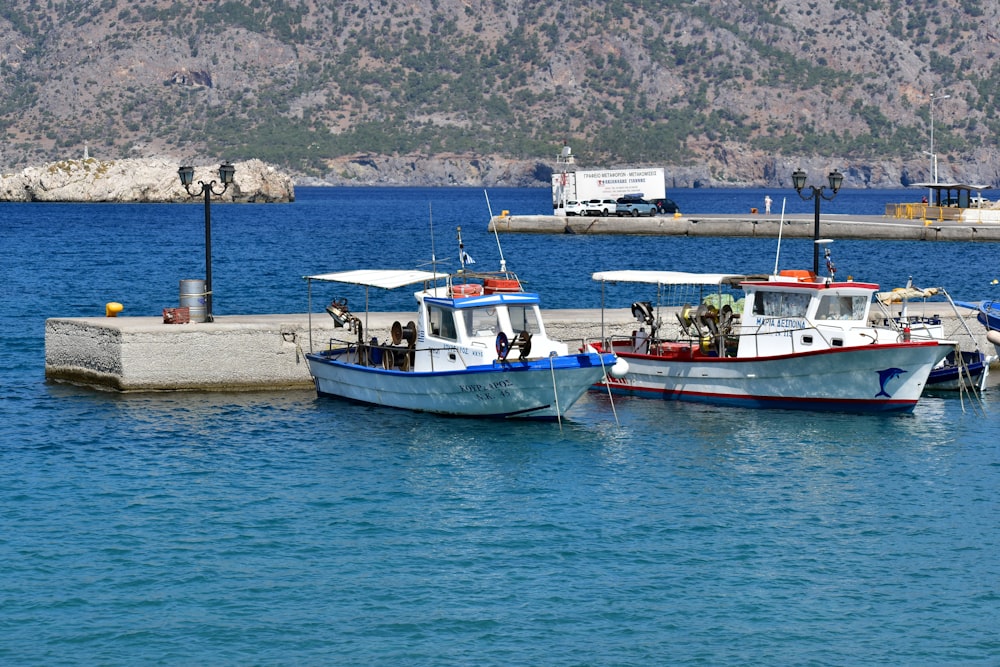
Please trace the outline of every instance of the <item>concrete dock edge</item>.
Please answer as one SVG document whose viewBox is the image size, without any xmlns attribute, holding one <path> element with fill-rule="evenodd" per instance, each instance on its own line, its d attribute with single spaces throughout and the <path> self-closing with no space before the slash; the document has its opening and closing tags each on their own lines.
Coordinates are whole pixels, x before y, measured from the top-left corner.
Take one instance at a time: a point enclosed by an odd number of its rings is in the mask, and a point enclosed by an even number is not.
<svg viewBox="0 0 1000 667">
<path fill-rule="evenodd" d="M 641 235 L 720 237 L 749 237 L 776 238 L 781 230 L 781 236 L 789 238 L 812 238 L 815 230 L 815 217 L 799 215 L 786 217 L 783 222 L 779 216 L 759 216 L 751 217 L 716 215 L 662 216 L 631 218 L 578 216 L 510 215 L 493 217 L 488 226 L 489 231 L 515 233 Z M 824 238 L 874 240 L 967 241 L 1000 242 L 1000 224 L 951 221 L 906 220 L 881 216 L 839 216 L 823 215 L 821 219 L 821 233 Z"/>
</svg>

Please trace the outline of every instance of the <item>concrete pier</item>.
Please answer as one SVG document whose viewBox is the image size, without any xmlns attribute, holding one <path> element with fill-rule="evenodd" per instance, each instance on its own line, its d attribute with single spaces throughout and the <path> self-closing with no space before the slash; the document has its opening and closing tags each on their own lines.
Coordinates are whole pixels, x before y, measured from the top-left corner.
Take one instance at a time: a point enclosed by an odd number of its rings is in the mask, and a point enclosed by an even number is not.
<svg viewBox="0 0 1000 667">
<path fill-rule="evenodd" d="M 237 391 L 305 389 L 313 386 L 304 354 L 310 349 L 309 315 L 305 314 L 217 316 L 213 323 L 166 324 L 158 317 L 53 318 L 46 321 L 45 344 L 45 376 L 48 380 L 73 383 L 117 392 L 180 391 Z M 598 340 L 602 335 L 602 312 L 598 309 L 543 310 L 547 334 L 577 349 L 585 339 Z M 910 315 L 937 314 L 945 321 L 945 330 L 966 350 L 977 345 L 989 354 L 994 347 L 985 340 L 985 329 L 975 319 L 973 311 L 959 309 L 968 322 L 975 341 L 969 339 L 946 303 L 910 303 Z M 387 340 L 394 320 L 404 324 L 416 318 L 414 312 L 391 312 L 362 314 L 366 339 Z M 312 314 L 312 349 L 323 349 L 332 336 L 343 341 L 354 337 L 344 329 L 336 329 L 326 313 Z M 604 310 L 604 331 L 606 335 L 628 335 L 639 326 L 628 308 Z M 669 327 L 673 318 L 664 320 Z"/>
<path fill-rule="evenodd" d="M 45 342 L 45 374 L 48 379 L 119 391 L 276 389 L 308 387 L 311 381 L 302 351 L 308 344 L 308 323 L 305 315 L 218 316 L 213 323 L 166 324 L 158 317 L 53 318 L 46 321 Z M 316 315 L 313 320 L 326 329 L 319 335 L 328 336 L 333 322 L 324 314 L 325 322 Z"/>
<path fill-rule="evenodd" d="M 707 215 L 632 217 L 616 217 L 521 215 L 495 216 L 489 224 L 489 230 L 500 232 L 556 234 L 597 234 L 777 238 L 780 228 L 783 238 L 813 238 L 815 222 L 814 215 L 786 216 L 782 227 L 780 215 L 729 216 L 712 214 Z M 1000 241 L 1000 222 L 965 222 L 958 220 L 929 220 L 896 218 L 885 216 L 854 216 L 821 215 L 821 231 L 823 238 L 875 240 L 970 241 Z"/>
</svg>

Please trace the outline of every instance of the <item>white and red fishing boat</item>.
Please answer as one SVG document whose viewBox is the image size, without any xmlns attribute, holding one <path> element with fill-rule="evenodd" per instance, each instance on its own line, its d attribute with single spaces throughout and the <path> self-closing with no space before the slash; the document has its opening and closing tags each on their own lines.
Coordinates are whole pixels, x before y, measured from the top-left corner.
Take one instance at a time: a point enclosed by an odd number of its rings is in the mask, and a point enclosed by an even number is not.
<svg viewBox="0 0 1000 667">
<path fill-rule="evenodd" d="M 868 319 L 877 284 L 820 278 L 810 271 L 783 271 L 777 275 L 759 276 L 685 273 L 665 271 L 606 271 L 593 274 L 593 279 L 602 283 L 602 308 L 610 284 L 629 283 L 655 287 L 655 300 L 633 302 L 632 311 L 643 326 L 626 336 L 604 336 L 603 346 L 627 361 L 628 371 L 622 378 L 610 377 L 597 385 L 616 393 L 735 406 L 865 412 L 908 412 L 916 406 L 932 369 L 957 347 L 954 342 L 942 340 L 907 340 L 899 330 L 873 326 Z"/>
</svg>

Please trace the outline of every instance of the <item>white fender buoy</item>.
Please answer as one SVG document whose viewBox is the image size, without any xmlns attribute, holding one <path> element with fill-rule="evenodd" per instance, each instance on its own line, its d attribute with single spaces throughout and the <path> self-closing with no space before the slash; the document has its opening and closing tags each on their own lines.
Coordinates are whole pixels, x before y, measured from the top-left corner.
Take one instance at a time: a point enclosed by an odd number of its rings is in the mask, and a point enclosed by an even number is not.
<svg viewBox="0 0 1000 667">
<path fill-rule="evenodd" d="M 1000 345 L 1000 331 L 993 330 L 989 330 L 986 335 L 986 339 L 991 343 L 995 345 Z"/>
<path fill-rule="evenodd" d="M 629 363 L 623 358 L 618 358 L 611 369 L 611 375 L 616 378 L 622 378 L 629 372 Z"/>
</svg>

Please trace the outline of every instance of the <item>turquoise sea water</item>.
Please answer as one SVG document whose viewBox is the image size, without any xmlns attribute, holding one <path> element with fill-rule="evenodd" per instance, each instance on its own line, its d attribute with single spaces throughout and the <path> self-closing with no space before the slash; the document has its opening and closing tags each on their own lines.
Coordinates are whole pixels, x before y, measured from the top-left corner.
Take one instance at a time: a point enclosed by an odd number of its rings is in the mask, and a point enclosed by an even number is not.
<svg viewBox="0 0 1000 667">
<path fill-rule="evenodd" d="M 949 396 L 924 398 L 912 415 L 888 417 L 756 411 L 621 399 L 589 393 L 562 424 L 500 423 L 441 418 L 317 399 L 312 392 L 118 395 L 44 382 L 44 318 L 102 314 L 105 301 L 121 301 L 127 315 L 155 315 L 178 300 L 178 280 L 203 276 L 203 218 L 200 206 L 140 206 L 9 204 L 1 206 L 4 344 L 0 349 L 0 662 L 5 664 L 724 665 L 1000 665 L 1000 427 L 998 389 L 987 391 L 982 407 Z M 215 314 L 304 311 L 307 273 L 370 266 L 409 267 L 430 258 L 429 219 L 438 258 L 456 257 L 455 226 L 461 224 L 466 248 L 484 268 L 497 262 L 481 190 L 301 190 L 296 204 L 213 206 Z M 550 307 L 597 307 L 601 295 L 588 273 L 603 269 L 761 270 L 773 266 L 774 240 L 560 237 L 501 236 L 504 255 Z M 993 297 L 997 245 L 837 241 L 838 267 L 890 287 L 912 274 L 968 300 Z M 765 191 L 671 191 L 685 211 L 739 212 Z M 490 190 L 494 211 L 545 212 L 547 190 Z M 844 193 L 835 203 L 852 212 L 878 214 L 889 193 Z M 809 243 L 786 241 L 781 256 L 812 261 Z M 389 309 L 410 309 L 409 296 L 392 296 Z M 390 202 L 393 219 L 371 202 Z"/>
</svg>

